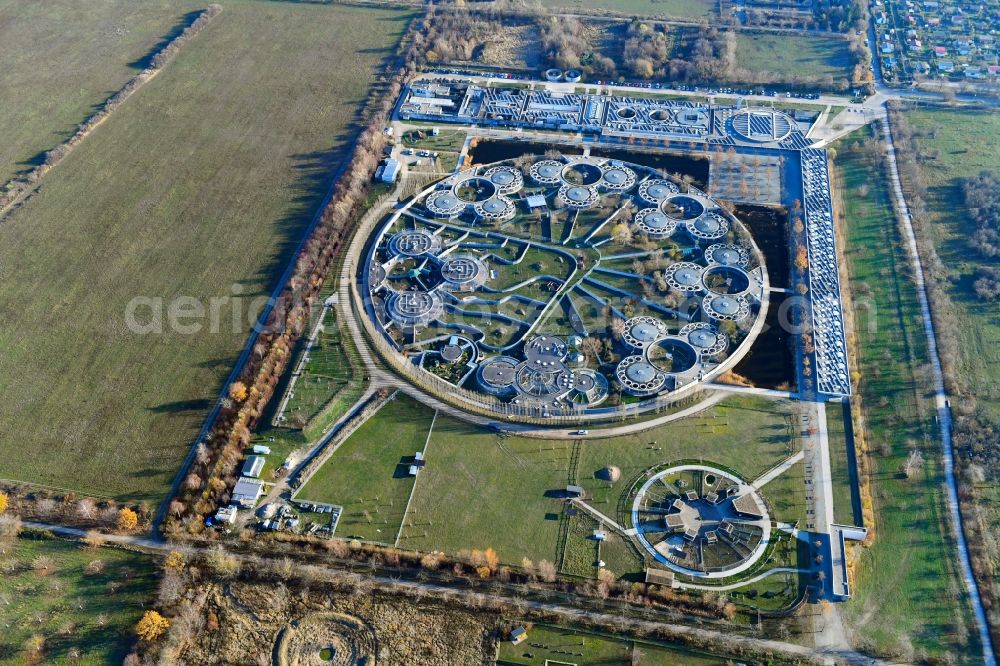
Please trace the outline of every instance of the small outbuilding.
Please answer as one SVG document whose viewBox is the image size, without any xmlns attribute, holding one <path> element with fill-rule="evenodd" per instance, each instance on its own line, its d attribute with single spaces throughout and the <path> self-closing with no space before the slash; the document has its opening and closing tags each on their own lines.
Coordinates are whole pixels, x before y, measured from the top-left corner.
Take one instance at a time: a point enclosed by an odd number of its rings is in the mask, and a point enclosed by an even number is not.
<svg viewBox="0 0 1000 666">
<path fill-rule="evenodd" d="M 661 585 L 667 587 L 672 587 L 674 583 L 674 573 L 660 569 L 647 568 L 645 572 L 645 583 Z"/>
<path fill-rule="evenodd" d="M 265 461 L 264 457 L 257 455 L 253 455 L 247 459 L 242 469 L 242 477 L 258 478 L 261 472 Z"/>
<path fill-rule="evenodd" d="M 263 482 L 258 479 L 245 477 L 241 477 L 236 484 L 231 497 L 232 502 L 243 508 L 251 508 L 256 505 L 263 493 Z"/>
<path fill-rule="evenodd" d="M 526 198 L 526 202 L 529 209 L 541 208 L 545 208 L 547 206 L 545 196 L 540 194 L 531 195 Z"/>
<path fill-rule="evenodd" d="M 215 515 L 215 520 L 219 523 L 231 525 L 235 523 L 237 512 L 237 507 L 232 505 L 223 507 L 218 510 Z"/>
<path fill-rule="evenodd" d="M 385 164 L 379 167 L 379 168 L 376 172 L 376 178 L 386 183 L 394 183 L 398 179 L 401 169 L 401 164 L 398 160 L 391 158 L 385 160 Z"/>
<path fill-rule="evenodd" d="M 528 635 L 527 629 L 523 626 L 519 626 L 511 631 L 510 636 L 510 642 L 514 645 L 518 645 L 527 639 Z"/>
</svg>

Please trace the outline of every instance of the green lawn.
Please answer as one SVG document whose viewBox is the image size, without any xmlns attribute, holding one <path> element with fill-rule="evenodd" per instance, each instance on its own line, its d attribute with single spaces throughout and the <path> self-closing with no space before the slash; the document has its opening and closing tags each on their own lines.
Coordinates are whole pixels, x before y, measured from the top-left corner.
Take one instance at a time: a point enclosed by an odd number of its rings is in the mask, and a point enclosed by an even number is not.
<svg viewBox="0 0 1000 666">
<path fill-rule="evenodd" d="M 344 510 L 336 535 L 340 537 L 354 537 L 391 544 L 395 541 L 415 479 L 409 476 L 407 463 L 416 452 L 424 450 L 434 413 L 406 396 L 398 394 L 344 441 L 337 450 L 297 494 L 297 499 L 331 503 L 343 506 Z M 431 441 L 428 453 L 428 468 L 421 472 L 418 485 L 422 486 L 436 458 L 446 456 Z"/>
<path fill-rule="evenodd" d="M 956 307 L 958 319 L 964 323 L 959 328 L 961 359 L 961 374 L 979 400 L 996 422 L 1000 421 L 1000 308 L 996 304 L 988 305 L 976 297 L 972 289 L 976 268 L 983 263 L 966 244 L 970 224 L 959 186 L 959 179 L 976 175 L 986 169 L 1000 174 L 1000 115 L 995 113 L 944 109 L 927 109 L 907 112 L 908 119 L 915 130 L 928 134 L 917 139 L 922 152 L 940 151 L 938 158 L 922 162 L 921 168 L 928 186 L 928 210 L 938 252 L 948 269 L 955 272 L 955 279 L 951 281 L 949 292 Z"/>
<path fill-rule="evenodd" d="M 636 663 L 648 666 L 665 666 L 679 664 L 695 666 L 705 666 L 729 663 L 726 658 L 693 651 L 680 646 L 670 646 L 660 643 L 632 641 L 570 628 L 545 625 L 534 625 L 529 628 L 528 635 L 524 642 L 516 646 L 507 641 L 500 642 L 498 664 L 504 666 L 541 666 L 564 663 L 592 666 L 631 666 Z"/>
<path fill-rule="evenodd" d="M 310 350 L 302 349 L 299 354 L 308 354 L 309 359 L 304 365 L 302 371 L 295 384 L 292 397 L 288 401 L 284 415 L 291 426 L 298 427 L 307 425 L 319 414 L 326 411 L 327 406 L 337 395 L 346 389 L 354 378 L 354 374 L 346 347 L 347 341 L 342 339 L 334 308 L 330 308 L 324 317 L 322 330 L 317 337 L 315 346 Z M 292 371 L 299 362 L 298 355 L 292 365 Z"/>
<path fill-rule="evenodd" d="M 741 31 L 736 36 L 736 61 L 741 69 L 759 76 L 770 73 L 790 80 L 794 77 L 821 77 L 829 75 L 838 83 L 850 76 L 854 61 L 849 51 L 847 40 L 831 36 L 761 33 Z"/>
<path fill-rule="evenodd" d="M 356 112 L 371 88 L 376 67 L 392 52 L 409 14 L 365 8 L 241 0 L 231 2 L 154 80 L 147 84 L 44 179 L 41 191 L 0 225 L 0 410 L 0 476 L 130 499 L 161 499 L 245 341 L 249 330 L 246 314 L 268 294 L 350 145 Z M 217 333 L 212 331 L 208 314 L 199 333 L 181 333 L 163 317 L 164 333 L 136 334 L 126 325 L 127 306 L 135 298 L 162 299 L 164 312 L 177 296 L 191 297 L 211 313 L 213 300 L 234 295 L 241 314 L 233 326 L 234 300 L 222 302 Z M 142 306 L 136 318 L 148 323 L 151 308 Z"/>
<path fill-rule="evenodd" d="M 109 548 L 93 551 L 65 541 L 17 539 L 11 544 L 0 544 L 0 627 L 0 664 L 39 663 L 120 664 L 135 640 L 131 630 L 154 595 L 157 575 L 152 558 L 132 552 Z M 39 661 L 29 661 L 24 644 L 33 637 L 42 637 L 44 647 Z M 81 655 L 78 661 L 69 660 L 73 648 Z"/>
<path fill-rule="evenodd" d="M 3 56 L 0 68 L 0 90 L 5 91 L 0 111 L 0 185 L 7 182 L 14 174 L 32 168 L 44 152 L 56 146 L 73 134 L 77 125 L 144 66 L 146 57 L 190 20 L 185 14 L 205 8 L 208 2 L 151 0 L 136 2 L 129 0 L 94 0 L 84 3 L 67 0 L 50 0 L 43 3 L 0 0 L 0 41 L 3 45 Z"/>
<path fill-rule="evenodd" d="M 412 132 L 411 136 L 404 136 L 402 142 L 407 148 L 411 148 L 417 151 L 446 151 L 457 154 L 463 148 L 467 135 L 466 130 L 457 130 L 439 129 L 439 135 L 434 137 L 430 129 L 424 127 L 425 138 L 419 139 L 416 135 L 416 130 L 407 131 L 407 135 Z"/>
<path fill-rule="evenodd" d="M 606 539 L 600 542 L 593 538 L 594 531 L 600 527 L 600 523 L 586 512 L 578 511 L 567 519 L 565 550 L 560 571 L 565 574 L 595 578 L 598 571 L 596 564 L 599 560 L 605 562 L 605 568 L 619 577 L 629 575 L 638 578 L 644 569 L 644 563 L 635 548 L 631 547 L 625 538 L 612 530 L 605 529 Z"/>
<path fill-rule="evenodd" d="M 547 492 L 562 490 L 567 484 L 570 443 L 512 437 L 500 440 L 496 434 L 451 418 L 439 416 L 432 434 L 427 468 L 421 473 L 400 543 L 401 547 L 428 551 L 437 549 L 452 553 L 467 549 L 493 547 L 503 562 L 519 564 L 522 558 L 555 561 L 562 500 L 546 497 Z"/>
<path fill-rule="evenodd" d="M 794 407 L 790 403 L 754 397 L 735 396 L 702 413 L 637 434 L 602 440 L 586 440 L 581 450 L 576 479 L 587 491 L 593 505 L 605 513 L 614 512 L 618 499 L 628 483 L 649 467 L 679 460 L 702 460 L 709 464 L 716 463 L 727 467 L 749 481 L 754 479 L 797 451 L 801 446 L 790 430 L 789 415 Z M 621 481 L 612 487 L 594 476 L 605 465 L 617 466 L 621 472 Z"/>
<path fill-rule="evenodd" d="M 860 392 L 865 408 L 870 454 L 868 475 L 875 489 L 876 539 L 873 546 L 864 550 L 857 567 L 852 600 L 844 605 L 844 617 L 857 645 L 886 654 L 920 650 L 932 655 L 966 656 L 966 661 L 979 652 L 964 591 L 955 573 L 953 545 L 947 535 L 939 444 L 928 393 L 929 383 L 913 371 L 928 361 L 915 291 L 907 277 L 907 258 L 901 246 L 884 175 L 863 154 L 849 152 L 848 146 L 867 137 L 861 134 L 837 145 L 836 172 L 847 222 L 847 255 L 860 349 Z M 897 473 L 912 446 L 924 450 L 926 461 L 923 477 L 904 482 Z"/>
<path fill-rule="evenodd" d="M 849 463 L 844 418 L 845 409 L 842 404 L 831 403 L 826 406 L 826 410 L 834 504 L 834 519 L 838 524 L 852 525 L 857 524 L 852 505 L 852 485 L 850 477 Z"/>
<path fill-rule="evenodd" d="M 578 445 L 570 441 L 504 437 L 440 415 L 431 437 L 429 464 L 418 481 L 400 545 L 410 549 L 455 551 L 492 546 L 504 562 L 518 564 L 522 559 L 558 561 L 561 516 L 564 504 L 557 494 L 571 481 L 584 486 L 595 508 L 615 518 L 618 500 L 630 480 L 651 466 L 682 460 L 700 459 L 732 468 L 750 481 L 793 453 L 799 444 L 789 431 L 788 414 L 792 407 L 787 403 L 740 396 L 731 398 L 704 413 L 635 435 L 601 440 L 587 440 Z M 779 519 L 792 522 L 803 515 L 805 497 L 800 464 L 766 486 L 763 492 L 779 513 Z M 580 519 L 572 523 L 563 569 L 572 574 L 591 575 L 597 545 L 586 537 L 593 530 L 589 520 Z M 611 549 L 617 563 L 607 567 L 621 576 L 639 570 L 627 550 L 616 551 Z M 593 475 L 605 465 L 619 466 L 622 480 L 612 486 Z M 580 448 L 576 469 L 570 469 L 574 445 Z"/>
</svg>

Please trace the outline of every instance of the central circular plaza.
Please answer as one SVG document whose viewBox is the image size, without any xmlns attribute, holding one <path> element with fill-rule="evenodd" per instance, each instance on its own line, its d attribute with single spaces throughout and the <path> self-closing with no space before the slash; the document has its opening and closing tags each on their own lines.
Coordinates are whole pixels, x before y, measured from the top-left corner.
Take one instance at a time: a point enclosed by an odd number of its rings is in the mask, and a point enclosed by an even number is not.
<svg viewBox="0 0 1000 666">
<path fill-rule="evenodd" d="M 372 335 L 382 340 L 418 385 L 426 372 L 426 389 L 454 402 L 499 411 L 507 418 L 570 415 L 581 418 L 605 418 L 617 409 L 648 410 L 717 376 L 740 360 L 762 328 L 769 284 L 762 255 L 743 224 L 705 193 L 653 169 L 614 159 L 562 155 L 512 160 L 471 168 L 432 184 L 393 211 L 373 232 L 355 276 Z M 445 392 L 432 375 L 454 386 Z"/>
<path fill-rule="evenodd" d="M 695 577 L 720 578 L 734 575 L 748 569 L 763 556 L 771 535 L 771 518 L 766 505 L 755 488 L 730 472 L 701 464 L 691 464 L 650 471 L 635 489 L 630 516 L 635 540 L 659 563 L 679 573 Z"/>
</svg>

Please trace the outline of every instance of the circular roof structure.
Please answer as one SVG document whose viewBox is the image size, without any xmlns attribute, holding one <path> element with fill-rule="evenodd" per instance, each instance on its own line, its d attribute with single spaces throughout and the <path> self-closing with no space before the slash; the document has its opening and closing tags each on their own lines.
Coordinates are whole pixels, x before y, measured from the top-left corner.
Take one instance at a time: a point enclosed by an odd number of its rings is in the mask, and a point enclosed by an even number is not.
<svg viewBox="0 0 1000 666">
<path fill-rule="evenodd" d="M 667 327 L 661 320 L 648 316 L 640 316 L 631 318 L 625 322 L 625 329 L 623 335 L 623 339 L 630 347 L 640 350 L 667 334 Z"/>
<path fill-rule="evenodd" d="M 730 122 L 733 133 L 740 139 L 757 143 L 778 142 L 788 137 L 795 126 L 794 120 L 785 113 L 773 109 L 759 108 L 747 108 L 732 117 Z"/>
<path fill-rule="evenodd" d="M 671 181 L 663 179 L 650 179 L 642 182 L 639 187 L 639 196 L 647 203 L 655 206 L 668 197 L 679 192 L 678 186 Z"/>
<path fill-rule="evenodd" d="M 749 304 L 743 296 L 735 296 L 711 294 L 703 300 L 702 306 L 706 314 L 715 319 L 722 321 L 741 321 L 750 315 Z"/>
<path fill-rule="evenodd" d="M 656 376 L 656 369 L 651 365 L 645 362 L 637 362 L 627 367 L 625 371 L 625 375 L 630 381 L 641 383 L 647 383 L 652 381 Z"/>
<path fill-rule="evenodd" d="M 589 208 L 596 204 L 600 198 L 599 194 L 595 188 L 591 186 L 581 186 L 564 184 L 560 189 L 557 195 L 557 200 L 564 206 L 569 208 L 580 209 Z"/>
<path fill-rule="evenodd" d="M 616 376 L 623 389 L 633 395 L 644 396 L 656 394 L 663 388 L 666 381 L 666 375 L 658 370 L 646 360 L 645 356 L 635 355 L 626 357 L 620 361 L 616 369 Z"/>
<path fill-rule="evenodd" d="M 656 561 L 676 572 L 699 578 L 720 578 L 733 576 L 751 568 L 766 552 L 771 536 L 771 519 L 766 504 L 753 486 L 732 473 L 706 465 L 685 464 L 647 472 L 631 490 L 630 532 L 639 544 Z"/>
<path fill-rule="evenodd" d="M 449 256 L 440 263 L 440 274 L 447 287 L 462 289 L 467 289 L 484 284 L 487 278 L 487 269 L 484 261 L 475 255 L 464 254 Z"/>
<path fill-rule="evenodd" d="M 643 208 L 637 212 L 634 220 L 637 227 L 644 233 L 652 238 L 663 238 L 668 237 L 673 234 L 677 227 L 677 222 L 669 217 L 657 208 Z"/>
<path fill-rule="evenodd" d="M 767 303 L 767 268 L 749 233 L 712 198 L 693 187 L 684 187 L 647 167 L 604 157 L 536 159 L 523 169 L 514 160 L 472 168 L 438 181 L 390 212 L 365 246 L 365 261 L 352 276 L 365 284 L 359 308 L 370 316 L 373 332 L 415 362 L 417 384 L 423 371 L 463 389 L 446 398 L 457 406 L 484 397 L 473 410 L 501 410 L 506 418 L 572 415 L 583 419 L 602 418 L 603 410 L 587 411 L 616 391 L 642 399 L 626 403 L 643 411 L 661 403 L 650 398 L 677 395 L 719 375 L 738 362 L 760 330 Z M 578 306 L 622 317 L 623 302 L 634 316 L 606 327 L 597 326 Z M 619 225 L 627 225 L 638 237 L 617 234 Z M 564 310 L 558 300 L 568 296 L 574 307 Z M 469 371 L 441 366 L 449 362 L 463 364 Z M 722 321 L 739 321 L 740 327 L 718 325 Z M 508 403 L 502 410 L 493 397 Z M 600 214 L 575 213 L 600 209 Z"/>
<path fill-rule="evenodd" d="M 390 294 L 386 302 L 386 312 L 398 326 L 405 328 L 424 325 L 439 317 L 443 308 L 442 302 L 436 292 L 408 291 L 406 292 L 394 292 Z"/>
<path fill-rule="evenodd" d="M 634 186 L 636 179 L 636 173 L 627 167 L 617 165 L 605 169 L 603 175 L 601 185 L 604 189 L 611 191 L 620 191 L 629 189 Z"/>
<path fill-rule="evenodd" d="M 488 392 L 495 395 L 508 393 L 513 394 L 513 389 L 516 379 L 517 368 L 519 364 L 519 360 L 506 356 L 496 356 L 485 360 L 477 369 L 477 379 L 481 387 Z"/>
<path fill-rule="evenodd" d="M 518 191 L 522 188 L 524 183 L 522 173 L 517 168 L 506 166 L 498 166 L 488 170 L 483 174 L 488 180 L 496 186 L 498 191 L 502 194 L 510 194 Z"/>
<path fill-rule="evenodd" d="M 695 322 L 682 328 L 678 335 L 686 338 L 689 344 L 699 352 L 703 358 L 717 355 L 728 347 L 728 337 L 706 322 Z"/>
<path fill-rule="evenodd" d="M 664 276 L 669 286 L 672 288 L 682 292 L 692 292 L 699 291 L 702 287 L 702 275 L 703 267 L 697 264 L 690 262 L 677 262 L 666 271 Z"/>
<path fill-rule="evenodd" d="M 545 185 L 554 185 L 562 182 L 561 177 L 562 171 L 565 165 L 557 160 L 545 159 L 534 163 L 530 168 L 529 173 L 532 179 L 536 182 Z"/>
<path fill-rule="evenodd" d="M 399 232 L 390 238 L 389 243 L 390 250 L 396 254 L 408 257 L 417 257 L 436 253 L 440 247 L 439 239 L 427 229 L 414 229 Z"/>
<path fill-rule="evenodd" d="M 474 205 L 475 212 L 479 217 L 489 221 L 503 221 L 511 219 L 516 213 L 516 207 L 512 201 L 501 195 L 497 195 Z"/>
<path fill-rule="evenodd" d="M 466 208 L 466 203 L 460 199 L 451 191 L 442 190 L 433 194 L 426 199 L 425 206 L 433 215 L 440 217 L 451 217 L 459 214 Z"/>
<path fill-rule="evenodd" d="M 704 255 L 707 262 L 731 266 L 735 266 L 744 267 L 748 264 L 750 256 L 748 251 L 742 247 L 734 245 L 720 244 L 715 244 L 706 248 Z"/>
<path fill-rule="evenodd" d="M 687 228 L 690 234 L 697 238 L 707 240 L 712 240 L 721 238 L 728 233 L 730 226 L 729 221 L 716 213 L 709 212 L 701 215 L 692 222 L 687 224 Z"/>
</svg>

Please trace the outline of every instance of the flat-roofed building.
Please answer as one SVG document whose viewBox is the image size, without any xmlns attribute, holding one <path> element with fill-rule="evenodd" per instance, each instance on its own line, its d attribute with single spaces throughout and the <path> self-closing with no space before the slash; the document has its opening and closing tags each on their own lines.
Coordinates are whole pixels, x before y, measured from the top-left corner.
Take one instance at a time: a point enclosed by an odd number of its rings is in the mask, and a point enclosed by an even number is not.
<svg viewBox="0 0 1000 666">
<path fill-rule="evenodd" d="M 259 477 L 266 459 L 259 455 L 253 455 L 248 457 L 242 469 L 242 476 L 246 477 L 255 478 Z"/>
</svg>

